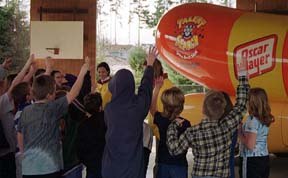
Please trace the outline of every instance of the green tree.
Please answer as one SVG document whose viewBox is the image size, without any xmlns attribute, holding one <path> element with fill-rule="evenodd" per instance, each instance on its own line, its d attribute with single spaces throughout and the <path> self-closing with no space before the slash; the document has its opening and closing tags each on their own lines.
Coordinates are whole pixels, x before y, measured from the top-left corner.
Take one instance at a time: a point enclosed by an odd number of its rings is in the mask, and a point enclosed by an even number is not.
<svg viewBox="0 0 288 178">
<path fill-rule="evenodd" d="M 141 13 L 142 13 L 143 20 L 142 20 L 149 28 L 153 28 L 157 26 L 159 20 L 162 16 L 168 9 L 171 5 L 176 3 L 170 0 L 156 0 L 155 3 L 155 11 L 153 12 L 147 9 L 143 9 Z"/>
<path fill-rule="evenodd" d="M 16 0 L 12 0 L 7 2 L 4 7 L 0 7 L 0 56 L 1 62 L 8 57 L 12 57 L 13 61 L 13 66 L 14 72 L 19 70 L 22 67 L 29 55 L 29 38 L 30 40 L 29 31 L 29 26 L 28 22 L 26 18 L 26 12 L 20 10 L 20 2 Z"/>
<path fill-rule="evenodd" d="M 176 71 L 171 68 L 167 63 L 162 60 L 161 62 L 164 69 L 168 74 L 171 81 L 173 83 L 177 86 L 182 89 L 182 91 L 186 94 L 188 93 L 203 92 L 204 89 L 205 91 L 205 88 L 204 88 L 198 84 L 189 80 L 185 77 Z"/>
<path fill-rule="evenodd" d="M 0 8 L 0 55 L 2 60 L 7 57 L 10 57 L 12 54 L 14 50 L 13 43 L 13 30 L 12 30 L 14 26 L 13 21 L 13 13 L 14 13 L 12 8 L 9 8 L 5 6 Z"/>
<path fill-rule="evenodd" d="M 143 74 L 143 69 L 144 71 L 143 64 L 146 58 L 146 51 L 141 47 L 134 47 L 129 54 L 129 59 L 128 57 L 129 63 L 131 67 L 134 71 L 136 85 L 138 85 L 140 82 L 141 77 Z"/>
<path fill-rule="evenodd" d="M 148 8 L 147 1 L 148 0 L 132 0 L 129 5 L 129 18 L 128 25 L 129 23 L 129 26 L 132 21 L 133 15 L 134 13 L 137 17 L 138 23 L 138 46 L 140 46 L 140 36 L 141 32 L 140 32 L 142 28 L 142 24 L 145 18 L 145 14 L 142 12 L 144 11 Z M 132 8 L 133 10 L 130 9 Z M 130 30 L 130 27 L 129 28 Z"/>
</svg>

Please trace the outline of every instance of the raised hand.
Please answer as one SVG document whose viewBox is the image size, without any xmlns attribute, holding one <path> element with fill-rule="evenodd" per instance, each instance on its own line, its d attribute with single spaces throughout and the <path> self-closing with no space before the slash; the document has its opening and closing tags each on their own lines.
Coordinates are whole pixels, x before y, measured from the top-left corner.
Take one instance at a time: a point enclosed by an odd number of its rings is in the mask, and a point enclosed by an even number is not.
<svg viewBox="0 0 288 178">
<path fill-rule="evenodd" d="M 52 57 L 49 56 L 45 58 L 45 64 L 46 68 L 51 68 L 52 70 L 54 63 L 54 62 L 52 58 Z"/>
<path fill-rule="evenodd" d="M 84 67 L 87 72 L 89 70 L 91 61 L 89 57 L 87 55 L 85 58 L 85 62 L 82 66 L 83 69 Z"/>
<path fill-rule="evenodd" d="M 12 59 L 10 58 L 6 58 L 2 64 L 2 67 L 7 70 L 9 70 L 12 64 Z"/>
<path fill-rule="evenodd" d="M 245 77 L 249 78 L 248 70 L 247 59 L 244 58 L 242 59 L 240 64 L 237 64 L 237 73 L 238 77 L 243 76 L 247 76 Z"/>
<path fill-rule="evenodd" d="M 75 82 L 70 91 L 66 96 L 69 104 L 70 103 L 78 96 L 78 95 L 81 89 L 83 83 L 84 77 L 87 72 L 89 69 L 90 65 L 90 61 L 89 57 L 87 57 L 85 58 L 85 62 L 82 66 L 79 74 Z"/>
<path fill-rule="evenodd" d="M 45 73 L 46 75 L 50 75 L 53 69 L 54 63 L 53 59 L 49 56 L 45 58 L 45 63 L 46 69 Z"/>
<path fill-rule="evenodd" d="M 154 46 L 150 46 L 149 49 L 148 55 L 146 59 L 147 63 L 147 66 L 150 66 L 148 65 L 152 66 L 159 53 L 156 47 Z"/>
<path fill-rule="evenodd" d="M 24 82 L 28 82 L 32 80 L 31 79 L 35 73 L 37 69 L 36 62 L 37 61 L 32 60 L 28 73 L 27 72 L 23 79 Z"/>
<path fill-rule="evenodd" d="M 159 78 L 154 79 L 154 88 L 159 89 L 163 86 L 164 80 L 162 76 L 157 77 Z"/>
</svg>

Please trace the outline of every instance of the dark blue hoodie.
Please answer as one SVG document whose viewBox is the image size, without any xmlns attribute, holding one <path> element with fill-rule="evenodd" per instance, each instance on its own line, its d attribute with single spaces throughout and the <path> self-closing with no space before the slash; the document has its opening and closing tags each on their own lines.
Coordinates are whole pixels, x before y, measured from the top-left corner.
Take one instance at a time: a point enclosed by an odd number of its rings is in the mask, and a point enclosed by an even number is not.
<svg viewBox="0 0 288 178">
<path fill-rule="evenodd" d="M 112 98 L 105 108 L 105 121 L 107 126 L 106 141 L 102 163 L 102 176 L 105 178 L 144 178 L 143 146 L 143 121 L 148 113 L 152 98 L 153 82 L 153 68 L 149 65 L 145 71 L 140 85 L 138 89 L 138 95 L 135 95 L 135 84 L 133 75 L 129 70 L 123 69 L 119 70 L 111 80 L 109 83 L 108 87 L 112 94 Z"/>
</svg>

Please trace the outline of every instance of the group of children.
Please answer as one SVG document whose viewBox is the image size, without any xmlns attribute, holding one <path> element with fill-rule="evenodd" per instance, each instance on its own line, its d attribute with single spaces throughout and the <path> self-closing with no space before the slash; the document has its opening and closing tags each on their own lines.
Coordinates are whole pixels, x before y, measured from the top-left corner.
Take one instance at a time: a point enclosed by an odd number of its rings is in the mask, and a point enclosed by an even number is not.
<svg viewBox="0 0 288 178">
<path fill-rule="evenodd" d="M 129 70 L 121 69 L 114 76 L 110 78 L 110 67 L 105 63 L 100 63 L 97 67 L 99 78 L 96 91 L 91 93 L 91 80 L 89 72 L 89 59 L 87 58 L 80 71 L 79 75 L 63 85 L 63 76 L 60 71 L 52 71 L 50 59 L 46 60 L 46 69 L 35 77 L 34 55 L 30 57 L 22 70 L 18 74 L 7 91 L 0 96 L 0 121 L 9 146 L 0 149 L 0 177 L 15 178 L 15 154 L 19 148 L 16 158 L 17 168 L 21 168 L 19 174 L 26 178 L 56 178 L 61 177 L 62 171 L 65 167 L 65 160 L 77 155 L 72 165 L 66 166 L 67 170 L 80 161 L 87 167 L 87 178 L 145 178 L 151 147 L 151 129 L 143 122 L 148 115 L 150 124 L 155 124 L 154 131 L 157 142 L 155 174 L 155 178 L 188 178 L 188 163 L 186 157 L 188 148 L 192 148 L 194 157 L 192 178 L 224 178 L 233 177 L 234 166 L 230 158 L 233 151 L 233 138 L 238 134 L 240 145 L 241 166 L 239 171 L 241 178 L 269 178 L 269 154 L 267 148 L 267 138 L 270 124 L 274 121 L 265 90 L 258 88 L 249 89 L 247 66 L 238 69 L 239 83 L 237 90 L 236 101 L 234 107 L 229 97 L 225 92 L 212 90 L 206 93 L 203 105 L 203 118 L 200 124 L 190 126 L 190 122 L 180 116 L 184 108 L 185 98 L 183 92 L 178 88 L 173 86 L 163 71 L 160 61 L 156 59 L 158 55 L 157 49 L 153 46 L 148 52 L 143 76 L 137 94 L 135 94 L 135 83 L 133 75 Z M 6 60 L 0 67 L 0 75 L 5 73 L 5 69 L 11 61 Z M 242 119 L 248 109 L 249 115 L 246 122 L 242 125 Z M 31 86 L 30 81 L 34 74 L 34 78 Z"/>
</svg>

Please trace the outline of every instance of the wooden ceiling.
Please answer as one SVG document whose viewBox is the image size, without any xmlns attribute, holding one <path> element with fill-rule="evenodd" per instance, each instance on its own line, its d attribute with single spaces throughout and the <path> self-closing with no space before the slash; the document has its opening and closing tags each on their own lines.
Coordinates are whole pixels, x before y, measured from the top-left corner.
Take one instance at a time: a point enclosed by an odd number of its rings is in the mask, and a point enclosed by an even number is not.
<svg viewBox="0 0 288 178">
<path fill-rule="evenodd" d="M 288 15 L 288 0 L 237 0 L 237 8 L 240 9 L 244 10 L 260 12 L 264 12 L 271 13 Z"/>
</svg>

